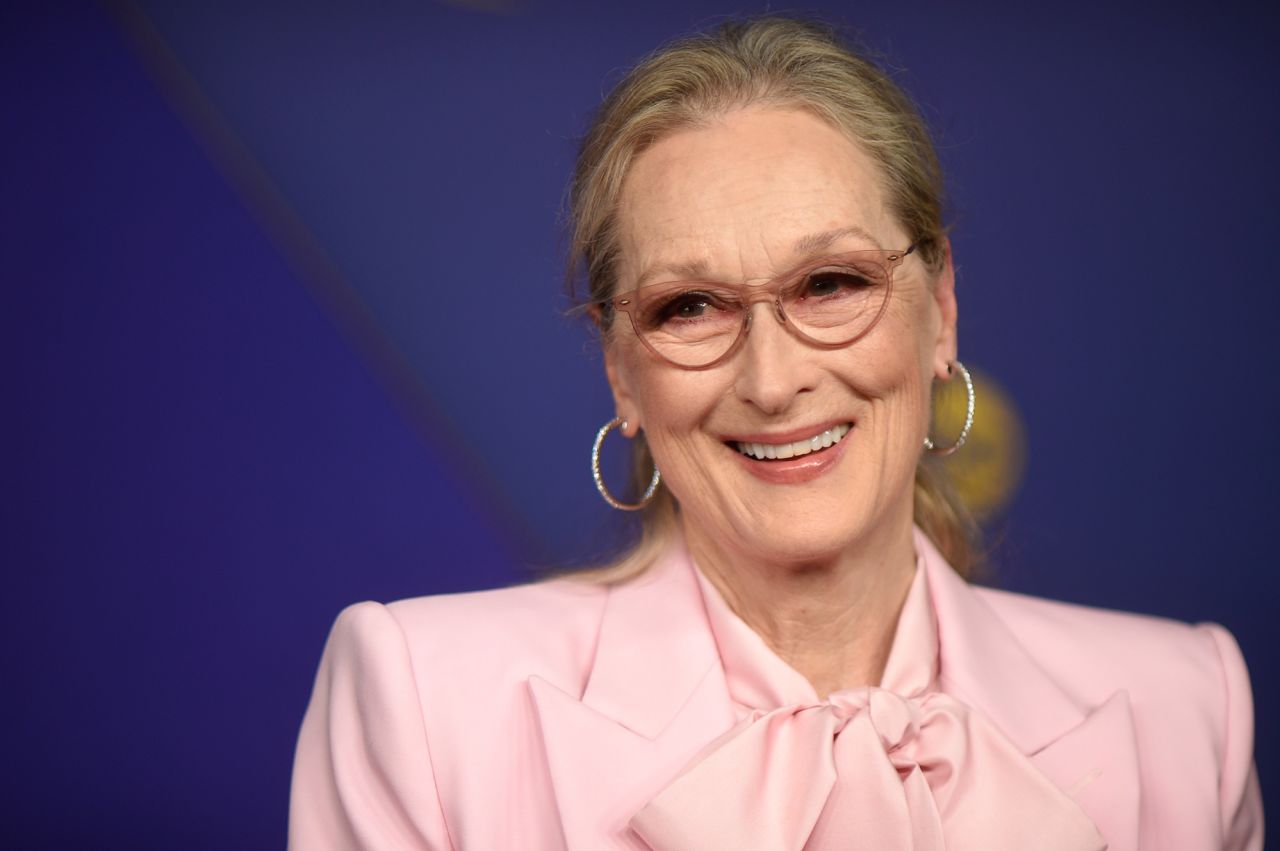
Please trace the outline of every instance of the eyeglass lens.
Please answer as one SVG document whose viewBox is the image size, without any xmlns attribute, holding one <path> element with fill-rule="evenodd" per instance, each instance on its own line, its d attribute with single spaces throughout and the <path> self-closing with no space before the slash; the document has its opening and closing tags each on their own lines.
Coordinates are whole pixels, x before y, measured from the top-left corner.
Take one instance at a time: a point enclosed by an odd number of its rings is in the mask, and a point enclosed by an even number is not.
<svg viewBox="0 0 1280 851">
<path fill-rule="evenodd" d="M 836 345 L 851 342 L 867 331 L 881 313 L 890 288 L 890 266 L 879 251 L 873 256 L 848 255 L 763 287 L 702 282 L 677 282 L 651 285 L 641 289 L 630 312 L 636 332 L 660 355 L 683 367 L 708 365 L 728 352 L 744 329 L 746 313 L 763 292 L 776 290 L 785 316 L 801 334 L 821 344 Z"/>
</svg>

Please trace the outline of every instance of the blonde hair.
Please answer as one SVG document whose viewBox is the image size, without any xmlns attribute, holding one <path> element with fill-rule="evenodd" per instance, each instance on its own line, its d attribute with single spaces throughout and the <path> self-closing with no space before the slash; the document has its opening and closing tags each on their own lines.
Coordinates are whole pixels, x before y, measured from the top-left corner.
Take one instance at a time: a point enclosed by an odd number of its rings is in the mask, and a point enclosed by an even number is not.
<svg viewBox="0 0 1280 851">
<path fill-rule="evenodd" d="M 839 129 L 863 148 L 878 166 L 888 205 L 930 269 L 940 271 L 944 263 L 943 184 L 941 169 L 925 123 L 907 96 L 883 71 L 845 46 L 832 29 L 816 23 L 777 16 L 724 23 L 713 31 L 678 40 L 650 55 L 629 72 L 604 100 L 581 146 L 569 194 L 570 230 L 569 285 L 571 298 L 594 308 L 606 346 L 613 316 L 600 306 L 614 294 L 618 250 L 617 209 L 626 176 L 635 158 L 663 137 L 742 107 L 759 104 L 805 109 Z M 973 559 L 974 525 L 945 482 L 941 470 L 922 460 L 914 484 L 914 519 L 958 572 L 968 576 Z M 640 540 L 605 570 L 591 573 L 608 581 L 619 581 L 647 569 L 674 531 L 677 507 L 668 491 L 662 487 L 642 513 Z M 640 494 L 653 469 L 646 443 L 636 438 L 631 492 Z M 586 279 L 586 298 L 577 293 L 576 280 Z"/>
</svg>

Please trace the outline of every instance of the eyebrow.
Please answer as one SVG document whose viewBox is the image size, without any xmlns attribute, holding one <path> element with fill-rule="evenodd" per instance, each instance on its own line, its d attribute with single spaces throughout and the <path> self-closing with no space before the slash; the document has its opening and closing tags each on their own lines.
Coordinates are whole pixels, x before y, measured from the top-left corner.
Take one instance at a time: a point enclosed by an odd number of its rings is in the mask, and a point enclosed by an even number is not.
<svg viewBox="0 0 1280 851">
<path fill-rule="evenodd" d="M 678 263 L 662 264 L 651 267 L 641 274 L 637 280 L 636 287 L 642 286 L 650 280 L 664 274 L 675 276 L 675 280 L 707 279 L 710 275 L 709 265 L 703 260 L 695 260 Z"/>
<path fill-rule="evenodd" d="M 864 240 L 876 248 L 881 248 L 879 243 L 867 230 L 854 225 L 802 236 L 793 244 L 792 253 L 794 258 L 807 259 L 828 249 L 839 240 L 851 236 Z M 710 277 L 710 268 L 707 262 L 701 259 L 681 262 L 659 264 L 646 269 L 637 279 L 635 287 L 642 286 L 652 279 L 664 274 L 673 276 L 677 280 L 705 279 Z"/>
<path fill-rule="evenodd" d="M 797 256 L 806 255 L 811 256 L 826 250 L 843 237 L 854 236 L 866 241 L 879 250 L 882 246 L 868 231 L 858 226 L 854 225 L 813 234 L 803 236 L 794 243 L 793 254 Z"/>
</svg>

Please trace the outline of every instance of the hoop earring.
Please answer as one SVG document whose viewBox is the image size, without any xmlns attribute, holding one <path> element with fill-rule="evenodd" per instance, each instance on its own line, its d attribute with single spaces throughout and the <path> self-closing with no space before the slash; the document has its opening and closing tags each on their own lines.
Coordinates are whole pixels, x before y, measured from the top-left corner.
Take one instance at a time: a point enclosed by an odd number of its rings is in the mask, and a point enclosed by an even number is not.
<svg viewBox="0 0 1280 851">
<path fill-rule="evenodd" d="M 931 453 L 938 456 L 949 456 L 964 445 L 974 421 L 975 405 L 975 395 L 972 378 L 969 372 L 959 360 L 948 362 L 949 372 L 952 366 L 958 370 L 964 382 L 967 395 L 967 406 L 965 420 L 959 435 L 953 444 L 947 447 L 937 447 L 927 435 L 924 440 L 924 448 Z"/>
<path fill-rule="evenodd" d="M 601 474 L 599 453 L 603 442 L 609 432 L 620 426 L 625 430 L 627 421 L 619 417 L 615 417 L 599 429 L 594 440 L 591 456 L 591 471 L 596 488 L 604 500 L 613 508 L 625 511 L 634 511 L 642 509 L 652 500 L 661 481 L 661 475 L 655 463 L 653 476 L 640 501 L 636 503 L 625 503 L 618 500 L 608 491 Z"/>
</svg>

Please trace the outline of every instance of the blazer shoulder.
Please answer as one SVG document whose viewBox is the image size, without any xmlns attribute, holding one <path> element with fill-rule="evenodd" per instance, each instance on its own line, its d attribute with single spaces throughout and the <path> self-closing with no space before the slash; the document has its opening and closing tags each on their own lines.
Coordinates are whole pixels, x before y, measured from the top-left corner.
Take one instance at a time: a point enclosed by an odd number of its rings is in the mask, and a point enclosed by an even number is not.
<svg viewBox="0 0 1280 851">
<path fill-rule="evenodd" d="M 1251 687 L 1244 658 L 1231 632 L 1216 623 L 1191 624 L 1167 618 L 1069 604 L 1002 590 L 979 588 L 978 592 L 1049 675 L 1083 702 L 1097 705 L 1118 689 L 1128 692 L 1140 747 L 1149 748 L 1147 772 L 1174 777 L 1188 765 L 1200 765 L 1216 787 L 1224 848 L 1258 850 L 1262 841 L 1262 808 L 1256 772 L 1253 764 L 1254 712 Z M 1177 754 L 1178 762 L 1155 766 L 1166 753 Z M 1153 785 L 1161 782 L 1154 776 L 1143 780 Z"/>
<path fill-rule="evenodd" d="M 404 599 L 385 606 L 403 631 L 418 676 L 444 682 L 456 677 L 469 682 L 505 680 L 539 674 L 554 681 L 573 679 L 589 669 L 607 594 L 604 586 L 567 577 L 498 589 Z"/>
<path fill-rule="evenodd" d="M 1193 636 L 1200 626 L 1166 617 L 1111 609 L 1061 601 L 1003 589 L 974 585 L 974 589 L 1000 616 L 1010 627 L 1023 627 L 1035 632 L 1040 630 L 1055 631 L 1069 630 L 1087 641 L 1093 638 L 1106 641 L 1122 636 L 1159 642 L 1178 641 L 1203 641 Z"/>
<path fill-rule="evenodd" d="M 1229 719 L 1252 713 L 1251 691 L 1245 661 L 1231 633 L 1216 622 L 1192 624 L 1168 618 L 1066 603 L 998 589 L 976 589 L 1015 636 L 1026 646 L 1042 668 L 1084 703 L 1098 704 L 1119 688 L 1129 692 L 1135 711 L 1171 714 L 1220 732 Z"/>
</svg>

